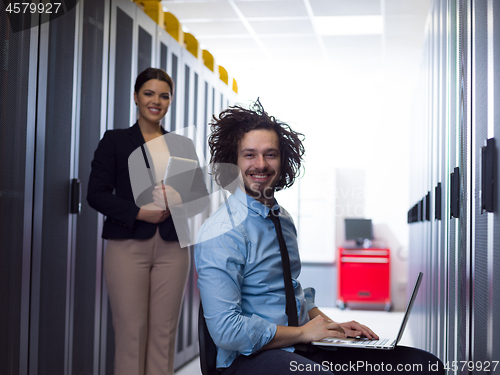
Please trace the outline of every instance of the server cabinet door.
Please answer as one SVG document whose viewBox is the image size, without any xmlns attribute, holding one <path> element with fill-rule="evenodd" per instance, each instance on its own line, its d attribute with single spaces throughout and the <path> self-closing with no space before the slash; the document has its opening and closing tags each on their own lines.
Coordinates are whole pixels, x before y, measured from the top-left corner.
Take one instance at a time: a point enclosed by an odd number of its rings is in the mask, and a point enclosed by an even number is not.
<svg viewBox="0 0 500 375">
<path fill-rule="evenodd" d="M 102 216 L 88 205 L 86 199 L 91 163 L 96 148 L 106 125 L 109 24 L 110 0 L 85 0 L 81 14 L 81 26 L 79 30 L 79 39 L 81 47 L 79 55 L 80 67 L 79 123 L 77 131 L 78 157 L 76 163 L 77 174 L 81 185 L 81 213 L 78 218 L 76 233 L 74 271 L 74 295 L 72 373 L 86 375 L 99 374 L 101 361 L 105 363 L 110 359 L 106 357 L 107 297 L 104 291 L 104 280 L 102 276 L 103 242 L 101 238 L 102 224 Z"/>
<path fill-rule="evenodd" d="M 39 27 L 27 23 L 24 31 L 14 32 L 12 28 L 3 3 L 0 3 L 0 42 L 4 48 L 0 61 L 3 70 L 0 78 L 0 302 L 0 374 L 26 375 L 28 371 L 29 322 L 31 258 L 33 193 L 34 189 L 33 182 L 35 151 L 36 87 Z"/>
<path fill-rule="evenodd" d="M 200 157 L 201 155 L 207 165 L 210 158 L 210 154 L 208 144 L 208 137 L 210 133 L 210 128 L 209 124 L 213 116 L 212 107 L 213 98 L 212 93 L 212 86 L 210 74 L 211 72 L 207 67 L 202 67 L 200 79 L 201 84 L 200 89 L 202 92 L 202 99 L 200 103 L 201 118 L 197 133 L 198 137 L 197 143 Z"/>
<path fill-rule="evenodd" d="M 489 300 L 489 310 L 488 317 L 491 323 L 492 332 L 488 335 L 488 353 L 491 359 L 500 358 L 500 335 L 495 334 L 496 330 L 500 329 L 500 273 L 496 271 L 500 268 L 500 198 L 499 177 L 500 175 L 498 157 L 500 153 L 500 76 L 500 48 L 498 44 L 493 42 L 500 40 L 500 2 L 490 0 L 488 3 L 488 23 L 491 30 L 488 35 L 489 84 L 493 95 L 489 94 L 489 100 L 488 104 L 491 109 L 489 112 L 488 125 L 489 129 L 492 128 L 493 134 L 496 139 L 496 180 L 497 184 L 494 193 L 494 204 L 495 210 L 493 214 L 493 220 L 489 221 L 491 229 L 488 229 L 489 235 L 489 249 L 488 253 L 490 257 L 488 275 L 489 273 L 488 283 L 490 287 Z"/>
<path fill-rule="evenodd" d="M 156 56 L 158 52 L 156 48 L 156 37 L 157 24 L 139 8 L 136 8 L 136 15 L 137 26 L 136 33 L 136 47 L 137 55 L 136 76 L 148 67 L 157 67 L 156 63 L 157 59 Z"/>
<path fill-rule="evenodd" d="M 461 76 L 460 83 L 460 91 L 459 140 L 458 165 L 460 169 L 460 205 L 459 212 L 460 216 L 457 227 L 458 231 L 457 276 L 457 309 L 456 313 L 457 321 L 457 360 L 470 360 L 470 326 L 471 304 L 470 294 L 471 288 L 471 227 L 470 222 L 472 213 L 470 208 L 473 193 L 471 184 L 472 178 L 471 134 L 472 104 L 472 53 L 471 45 L 472 33 L 471 29 L 472 11 L 471 3 L 467 1 L 459 1 L 460 12 L 459 33 L 459 56 Z"/>
<path fill-rule="evenodd" d="M 157 67 L 156 61 L 157 49 L 155 48 L 156 44 L 156 34 L 157 26 L 155 22 L 138 7 L 136 7 L 136 15 L 134 28 L 133 67 L 132 85 L 135 85 L 135 79 L 141 72 L 150 67 Z M 132 122 L 134 122 L 138 117 L 138 111 L 136 106 L 134 106 Z"/>
<path fill-rule="evenodd" d="M 173 80 L 175 88 L 174 96 L 169 109 L 170 115 L 167 114 L 166 130 L 171 131 L 175 131 L 182 128 L 183 124 L 182 119 L 182 110 L 184 90 L 183 86 L 184 80 L 182 66 L 182 59 L 183 47 L 176 41 L 172 39 L 172 42 L 168 45 L 169 53 L 167 64 L 167 72 Z"/>
<path fill-rule="evenodd" d="M 176 369 L 196 356 L 198 352 L 197 329 L 197 317 L 199 302 L 199 293 L 196 286 L 197 279 L 194 264 L 194 247 L 190 246 L 189 250 L 191 255 L 191 263 L 183 301 L 177 334 L 175 365 Z M 198 122 L 198 118 L 199 73 L 201 62 L 194 57 L 191 53 L 186 50 L 182 50 L 181 54 L 182 60 L 182 67 L 180 71 L 182 77 L 182 97 L 177 93 L 178 103 L 182 103 L 180 107 L 182 115 L 182 127 L 175 131 L 195 141 L 196 141 L 196 126 Z M 189 218 L 189 224 L 192 232 L 196 230 L 195 225 L 200 225 L 195 218 Z M 181 83 L 177 83 L 178 91 Z"/>
<path fill-rule="evenodd" d="M 500 302 L 497 273 L 493 271 L 499 263 L 498 231 L 499 227 L 498 212 L 498 141 L 500 134 L 498 124 L 498 116 L 500 107 L 498 97 L 500 80 L 497 73 L 500 62 L 500 49 L 496 41 L 500 36 L 500 30 L 495 19 L 500 17 L 500 5 L 493 1 L 473 1 L 472 42 L 473 69 L 472 74 L 472 131 L 474 141 L 472 154 L 473 178 L 473 197 L 472 225 L 474 229 L 472 247 L 472 285 L 471 354 L 471 360 L 478 364 L 496 360 L 500 354 L 499 341 L 493 331 L 498 325 L 497 320 L 499 315 Z M 482 151 L 487 145 L 487 140 L 494 138 L 497 144 L 488 143 L 488 153 L 493 154 L 492 163 L 482 165 L 487 157 Z M 493 201 L 492 212 L 482 208 L 482 204 L 488 195 Z M 494 184 L 491 191 L 483 179 L 491 173 Z M 473 373 L 481 373 L 480 368 L 475 366 Z"/>
<path fill-rule="evenodd" d="M 472 22 L 472 56 L 473 60 L 471 100 L 473 102 L 472 125 L 473 139 L 471 164 L 473 169 L 472 208 L 471 216 L 473 231 L 472 255 L 473 259 L 472 268 L 472 308 L 471 339 L 474 344 L 472 347 L 471 360 L 484 362 L 488 360 L 487 345 L 488 330 L 494 327 L 488 327 L 488 266 L 488 221 L 492 219 L 488 213 L 481 210 L 481 149 L 488 137 L 488 87 L 490 83 L 488 79 L 488 51 L 487 22 L 483 22 L 487 17 L 487 2 L 474 1 L 472 5 L 474 9 L 474 18 Z"/>
<path fill-rule="evenodd" d="M 156 34 L 157 36 L 155 46 L 156 52 L 156 58 L 154 66 L 158 67 L 162 69 L 170 75 L 171 70 L 170 67 L 171 63 L 170 50 L 171 46 L 174 42 L 174 40 L 162 27 L 156 26 Z M 166 114 L 168 115 L 162 120 L 162 125 L 166 129 L 170 129 L 170 115 Z M 175 94 L 176 88 L 174 88 L 174 96 Z M 169 111 L 172 111 L 171 107 Z M 175 86 L 175 80 L 174 83 Z"/>
<path fill-rule="evenodd" d="M 215 112 L 215 91 L 214 86 L 218 78 L 207 67 L 203 66 L 201 72 L 201 78 L 203 94 L 202 108 L 203 114 L 202 122 L 199 127 L 198 136 L 199 136 L 198 147 L 202 147 L 202 152 L 198 155 L 203 157 L 207 166 L 208 166 L 210 159 L 210 153 L 208 145 L 208 139 L 210 132 L 210 123 Z M 216 189 L 215 183 L 209 174 L 206 174 L 206 184 L 208 189 L 211 194 L 210 205 L 204 213 L 206 219 L 218 208 L 219 204 L 218 200 L 213 193 Z"/>
<path fill-rule="evenodd" d="M 38 107 L 36 137 L 35 175 L 31 294 L 30 350 L 29 374 L 69 374 L 71 365 L 73 316 L 74 237 L 76 218 L 77 214 L 70 214 L 70 179 L 75 178 L 74 162 L 75 158 L 75 131 L 76 115 L 75 111 L 77 62 L 76 61 L 75 37 L 79 19 L 80 5 L 65 14 L 41 25 L 39 74 L 38 79 Z"/>
<path fill-rule="evenodd" d="M 135 120 L 135 106 L 133 106 L 133 83 L 135 79 L 136 66 L 136 61 L 133 47 L 135 38 L 138 33 L 134 33 L 136 12 L 137 8 L 136 4 L 130 1 L 117 0 L 111 2 L 110 42 L 109 71 L 109 103 L 113 103 L 108 109 L 108 129 L 122 129 L 130 127 Z"/>
<path fill-rule="evenodd" d="M 444 358 L 445 353 L 447 321 L 446 317 L 447 263 L 447 251 L 445 237 L 448 220 L 435 220 L 435 206 L 441 202 L 441 212 L 445 212 L 442 206 L 442 196 L 437 197 L 435 187 L 448 181 L 447 155 L 446 128 L 447 113 L 446 112 L 448 96 L 447 97 L 449 83 L 447 53 L 448 36 L 446 32 L 449 24 L 447 2 L 439 2 L 437 6 L 435 53 L 436 64 L 435 68 L 437 73 L 435 77 L 436 81 L 435 112 L 433 127 L 433 140 L 432 179 L 428 187 L 431 193 L 431 236 L 433 249 L 432 254 L 432 260 L 433 268 L 432 272 L 433 298 L 431 306 L 433 325 L 431 329 L 434 335 L 433 340 L 432 351 L 440 358 Z"/>
</svg>

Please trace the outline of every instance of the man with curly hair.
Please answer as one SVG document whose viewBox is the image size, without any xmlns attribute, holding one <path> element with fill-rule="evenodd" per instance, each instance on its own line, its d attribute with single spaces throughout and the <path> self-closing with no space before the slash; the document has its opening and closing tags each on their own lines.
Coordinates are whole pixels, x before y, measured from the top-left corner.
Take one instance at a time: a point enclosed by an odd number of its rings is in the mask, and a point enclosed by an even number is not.
<svg viewBox="0 0 500 375">
<path fill-rule="evenodd" d="M 195 257 L 199 288 L 207 326 L 217 348 L 217 368 L 224 374 L 274 375 L 294 373 L 301 369 L 310 374 L 331 374 L 328 363 L 341 365 L 360 359 L 377 363 L 389 360 L 386 351 L 341 348 L 337 351 L 328 351 L 309 344 L 313 341 L 329 337 L 363 336 L 378 339 L 377 335 L 368 327 L 357 322 L 336 323 L 314 305 L 314 289 L 303 289 L 298 279 L 301 266 L 298 249 L 296 229 L 290 215 L 277 202 L 274 196 L 276 191 L 292 186 L 299 173 L 304 152 L 303 135 L 266 113 L 258 100 L 251 110 L 236 106 L 222 112 L 218 118 L 214 117 L 211 124 L 212 132 L 209 138 L 214 181 L 233 193 L 203 225 L 198 234 Z M 399 360 L 410 359 L 426 364 L 436 357 L 415 349 L 398 347 Z M 374 355 L 367 352 L 382 352 Z"/>
</svg>

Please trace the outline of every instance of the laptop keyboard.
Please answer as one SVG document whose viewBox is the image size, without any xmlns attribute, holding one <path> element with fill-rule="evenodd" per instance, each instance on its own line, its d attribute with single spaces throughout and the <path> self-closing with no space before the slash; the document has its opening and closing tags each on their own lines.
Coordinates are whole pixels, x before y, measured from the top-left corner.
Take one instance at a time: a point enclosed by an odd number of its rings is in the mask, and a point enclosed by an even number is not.
<svg viewBox="0 0 500 375">
<path fill-rule="evenodd" d="M 362 339 L 362 340 L 355 341 L 352 343 L 365 346 L 376 347 L 381 347 L 385 346 L 389 339 L 373 340 Z"/>
</svg>

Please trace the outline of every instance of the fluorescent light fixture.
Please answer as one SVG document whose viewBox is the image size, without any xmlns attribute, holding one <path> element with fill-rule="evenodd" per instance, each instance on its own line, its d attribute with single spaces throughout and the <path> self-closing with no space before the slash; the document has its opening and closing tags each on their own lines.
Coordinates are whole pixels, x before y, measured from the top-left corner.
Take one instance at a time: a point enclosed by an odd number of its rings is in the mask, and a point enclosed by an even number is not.
<svg viewBox="0 0 500 375">
<path fill-rule="evenodd" d="M 321 16 L 319 17 L 314 17 L 313 20 L 316 31 L 319 35 L 325 36 L 332 35 L 379 35 L 383 33 L 383 16 Z"/>
</svg>

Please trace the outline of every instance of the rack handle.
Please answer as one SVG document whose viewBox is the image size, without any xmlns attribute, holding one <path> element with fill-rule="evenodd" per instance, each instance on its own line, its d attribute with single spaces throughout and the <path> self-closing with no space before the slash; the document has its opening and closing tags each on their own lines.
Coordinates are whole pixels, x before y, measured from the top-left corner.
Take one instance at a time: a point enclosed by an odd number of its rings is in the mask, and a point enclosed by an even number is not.
<svg viewBox="0 0 500 375">
<path fill-rule="evenodd" d="M 494 197 L 496 185 L 496 178 L 495 174 L 496 170 L 496 153 L 495 138 L 487 139 L 486 146 L 481 148 L 481 183 L 482 187 L 481 192 L 481 213 L 488 212 L 494 212 Z"/>
<path fill-rule="evenodd" d="M 71 193 L 70 213 L 73 214 L 80 214 L 81 212 L 81 184 L 79 180 L 75 178 L 71 180 Z"/>
<path fill-rule="evenodd" d="M 437 220 L 441 220 L 442 218 L 442 193 L 441 182 L 439 182 L 435 188 L 435 219 Z"/>
<path fill-rule="evenodd" d="M 451 188 L 450 201 L 450 218 L 459 218 L 460 214 L 459 215 L 460 197 L 460 172 L 459 167 L 455 167 L 453 173 L 451 173 L 451 179 L 450 184 Z"/>
</svg>

